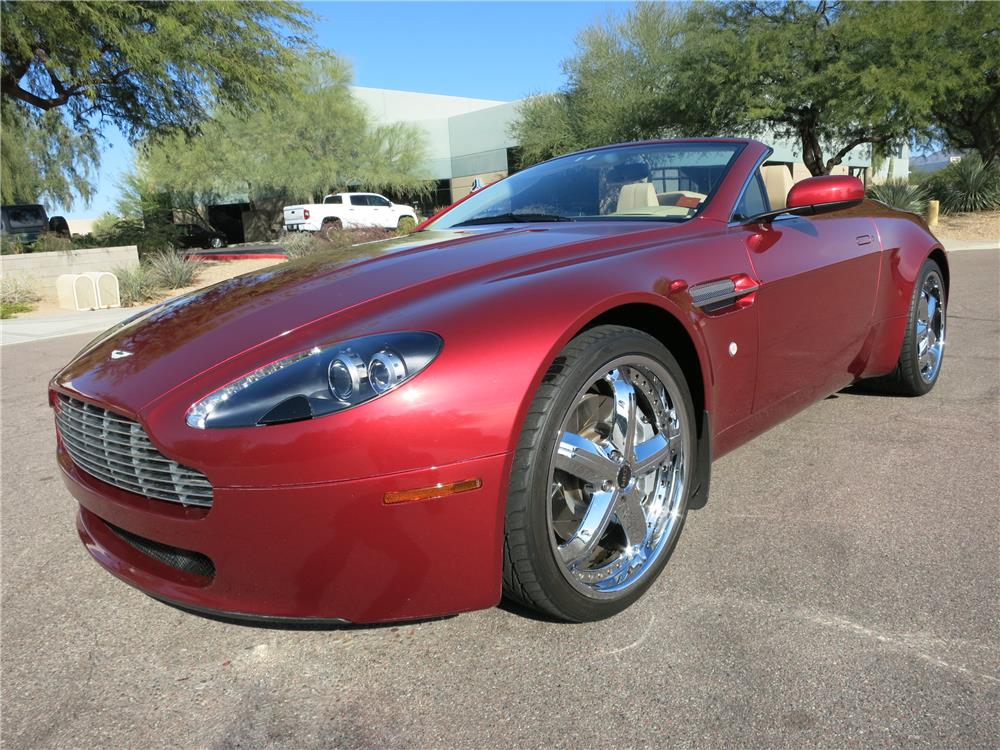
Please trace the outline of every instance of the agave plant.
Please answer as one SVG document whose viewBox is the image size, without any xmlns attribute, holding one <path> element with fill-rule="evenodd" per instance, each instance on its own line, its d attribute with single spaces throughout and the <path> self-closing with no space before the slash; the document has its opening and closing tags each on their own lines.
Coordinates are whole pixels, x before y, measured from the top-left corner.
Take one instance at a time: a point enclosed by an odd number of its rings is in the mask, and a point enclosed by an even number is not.
<svg viewBox="0 0 1000 750">
<path fill-rule="evenodd" d="M 148 265 L 141 263 L 135 266 L 127 267 L 123 266 L 112 269 L 118 279 L 122 306 L 128 307 L 155 299 L 159 292 L 159 287 Z"/>
<path fill-rule="evenodd" d="M 185 257 L 173 251 L 166 250 L 150 255 L 148 261 L 151 273 L 155 282 L 166 289 L 177 289 L 193 285 L 197 275 L 203 264 L 199 261 Z"/>
<path fill-rule="evenodd" d="M 867 196 L 897 209 L 914 213 L 922 213 L 926 205 L 927 197 L 926 192 L 922 186 L 909 183 L 904 180 L 894 179 L 881 184 L 873 185 L 868 189 Z"/>
<path fill-rule="evenodd" d="M 1000 209 L 1000 164 L 984 165 L 978 153 L 973 152 L 965 156 L 958 162 L 941 171 L 940 175 L 935 177 L 935 184 L 938 186 L 943 209 L 949 213 L 960 212 L 984 211 Z"/>
</svg>

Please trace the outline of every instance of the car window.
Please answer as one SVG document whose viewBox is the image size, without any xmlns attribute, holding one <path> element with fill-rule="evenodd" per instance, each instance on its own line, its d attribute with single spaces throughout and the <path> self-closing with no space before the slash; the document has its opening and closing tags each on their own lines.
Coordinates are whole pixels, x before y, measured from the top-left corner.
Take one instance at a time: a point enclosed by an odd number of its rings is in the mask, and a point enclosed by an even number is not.
<svg viewBox="0 0 1000 750">
<path fill-rule="evenodd" d="M 350 195 L 350 201 L 352 205 L 363 206 L 369 205 L 368 196 L 364 195 Z"/>
<path fill-rule="evenodd" d="M 324 204 L 342 204 L 342 196 L 338 195 L 327 196 L 324 200 Z"/>
<path fill-rule="evenodd" d="M 47 217 L 44 210 L 41 206 L 33 205 L 27 206 L 9 206 L 4 209 L 9 226 L 13 229 L 26 228 L 30 228 L 47 223 Z"/>
<path fill-rule="evenodd" d="M 524 221 L 592 220 L 601 219 L 628 220 L 685 221 L 699 212 L 719 186 L 743 144 L 719 142 L 670 142 L 637 144 L 586 151 L 554 159 L 524 170 L 483 189 L 444 215 L 429 228 L 443 229 L 461 225 Z"/>
<path fill-rule="evenodd" d="M 370 201 L 370 205 L 382 207 L 391 207 L 391 202 L 387 199 L 381 196 L 376 195 L 368 196 Z"/>
<path fill-rule="evenodd" d="M 733 218 L 737 220 L 750 218 L 768 212 L 770 208 L 761 174 L 758 170 L 748 185 L 744 194 L 737 207 Z"/>
</svg>

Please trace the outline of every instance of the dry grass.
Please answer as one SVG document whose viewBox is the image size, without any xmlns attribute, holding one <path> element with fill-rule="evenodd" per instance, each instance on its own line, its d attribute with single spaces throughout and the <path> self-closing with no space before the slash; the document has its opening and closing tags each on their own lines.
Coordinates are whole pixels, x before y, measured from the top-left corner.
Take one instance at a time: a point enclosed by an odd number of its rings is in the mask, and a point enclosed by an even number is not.
<svg viewBox="0 0 1000 750">
<path fill-rule="evenodd" d="M 934 234 L 943 240 L 973 241 L 978 240 L 1000 240 L 1000 211 L 984 211 L 982 212 L 952 214 L 940 217 L 938 226 L 933 229 Z"/>
</svg>

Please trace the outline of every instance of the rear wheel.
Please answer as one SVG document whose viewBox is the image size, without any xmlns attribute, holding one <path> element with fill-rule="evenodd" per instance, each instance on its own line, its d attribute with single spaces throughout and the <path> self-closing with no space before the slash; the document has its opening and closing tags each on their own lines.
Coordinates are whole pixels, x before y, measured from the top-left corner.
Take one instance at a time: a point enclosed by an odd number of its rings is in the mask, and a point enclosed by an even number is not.
<svg viewBox="0 0 1000 750">
<path fill-rule="evenodd" d="M 937 262 L 928 258 L 922 267 L 915 284 L 910 306 L 907 327 L 896 369 L 888 376 L 872 381 L 871 386 L 878 390 L 904 395 L 915 396 L 924 395 L 934 387 L 940 374 L 946 340 L 946 295 L 942 272 Z"/>
<path fill-rule="evenodd" d="M 549 370 L 530 409 L 514 461 L 506 518 L 504 584 L 506 595 L 542 612 L 570 621 L 595 621 L 620 612 L 640 597 L 662 570 L 683 526 L 696 461 L 694 412 L 690 392 L 680 366 L 661 343 L 639 330 L 615 326 L 600 326 L 578 336 L 561 352 Z"/>
<path fill-rule="evenodd" d="M 342 230 L 342 225 L 340 220 L 336 218 L 331 218 L 323 220 L 319 234 L 324 239 L 328 239 L 332 233 Z"/>
</svg>

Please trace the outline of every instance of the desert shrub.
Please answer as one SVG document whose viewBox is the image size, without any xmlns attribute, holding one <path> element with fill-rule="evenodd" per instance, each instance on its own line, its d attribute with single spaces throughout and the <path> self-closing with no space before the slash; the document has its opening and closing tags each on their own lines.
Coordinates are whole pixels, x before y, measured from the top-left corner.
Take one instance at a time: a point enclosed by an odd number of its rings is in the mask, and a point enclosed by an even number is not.
<svg viewBox="0 0 1000 750">
<path fill-rule="evenodd" d="M 27 247 L 15 236 L 9 236 L 5 235 L 0 238 L 0 253 L 5 255 L 12 254 L 20 254 L 31 250 Z"/>
<path fill-rule="evenodd" d="M 65 252 L 74 250 L 73 241 L 68 237 L 53 233 L 44 233 L 39 237 L 34 246 L 33 252 L 51 252 L 60 251 Z"/>
<path fill-rule="evenodd" d="M 134 266 L 118 267 L 112 270 L 118 279 L 122 306 L 127 307 L 154 299 L 158 296 L 159 287 L 149 266 L 143 263 Z"/>
<path fill-rule="evenodd" d="M 319 245 L 324 241 L 308 232 L 291 232 L 280 243 L 281 247 L 291 259 L 303 257 L 318 251 L 320 249 Z"/>
<path fill-rule="evenodd" d="M 190 286 L 194 284 L 197 274 L 204 264 L 199 260 L 188 258 L 173 251 L 161 251 L 149 255 L 146 259 L 154 281 L 161 287 L 169 289 L 176 289 Z"/>
<path fill-rule="evenodd" d="M 0 277 L 0 302 L 7 304 L 31 303 L 38 301 L 40 297 L 32 280 L 21 276 L 8 275 Z"/>
<path fill-rule="evenodd" d="M 30 311 L 33 307 L 33 303 L 37 302 L 40 297 L 36 290 L 33 282 L 29 279 L 19 276 L 6 275 L 0 278 L 0 318 L 6 319 L 12 317 L 18 313 Z"/>
<path fill-rule="evenodd" d="M 416 221 L 411 217 L 405 216 L 400 218 L 398 225 L 397 234 L 402 235 L 409 234 L 416 225 Z"/>
<path fill-rule="evenodd" d="M 924 183 L 930 196 L 941 201 L 942 210 L 948 213 L 983 211 L 1000 209 L 1000 164 L 996 163 L 984 165 L 978 153 L 973 152 L 966 155 L 958 162 L 950 165 L 928 177 Z"/>
<path fill-rule="evenodd" d="M 872 198 L 892 207 L 901 210 L 919 214 L 923 212 L 926 206 L 927 196 L 923 187 L 901 180 L 890 180 L 882 184 L 872 185 L 868 190 L 868 197 Z"/>
</svg>

